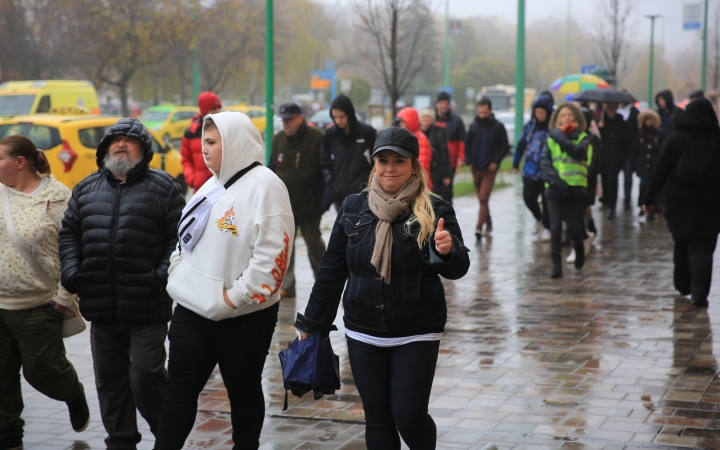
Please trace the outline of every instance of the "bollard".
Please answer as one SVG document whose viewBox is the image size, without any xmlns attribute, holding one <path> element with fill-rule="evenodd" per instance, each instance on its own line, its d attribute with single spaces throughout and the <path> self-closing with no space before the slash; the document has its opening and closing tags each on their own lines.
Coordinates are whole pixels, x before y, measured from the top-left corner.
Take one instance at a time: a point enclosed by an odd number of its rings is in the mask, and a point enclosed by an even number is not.
<svg viewBox="0 0 720 450">
<path fill-rule="evenodd" d="M 482 450 L 498 450 L 496 446 L 494 444 L 490 443 L 479 449 Z"/>
</svg>

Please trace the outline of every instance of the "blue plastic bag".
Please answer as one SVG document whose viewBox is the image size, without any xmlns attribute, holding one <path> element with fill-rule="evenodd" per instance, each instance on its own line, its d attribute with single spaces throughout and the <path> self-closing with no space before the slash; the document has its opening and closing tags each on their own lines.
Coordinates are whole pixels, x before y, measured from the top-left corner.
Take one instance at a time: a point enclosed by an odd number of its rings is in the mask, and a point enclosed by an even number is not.
<svg viewBox="0 0 720 450">
<path fill-rule="evenodd" d="M 278 354 L 282 368 L 284 385 L 286 393 L 283 411 L 288 409 L 287 389 L 300 398 L 309 391 L 314 391 L 314 399 L 319 400 L 326 394 L 330 395 L 340 388 L 339 363 L 339 357 L 334 354 L 328 333 L 316 333 L 303 340 L 297 338 L 289 344 L 288 348 Z"/>
</svg>

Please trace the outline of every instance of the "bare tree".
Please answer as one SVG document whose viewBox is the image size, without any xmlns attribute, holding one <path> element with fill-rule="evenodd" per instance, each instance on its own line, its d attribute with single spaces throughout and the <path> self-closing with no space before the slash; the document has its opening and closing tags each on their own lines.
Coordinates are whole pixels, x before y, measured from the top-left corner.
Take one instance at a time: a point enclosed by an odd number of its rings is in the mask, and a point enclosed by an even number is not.
<svg viewBox="0 0 720 450">
<path fill-rule="evenodd" d="M 595 40 L 597 53 L 602 62 L 614 78 L 614 84 L 619 85 L 633 71 L 630 63 L 631 43 L 630 34 L 633 24 L 633 11 L 636 5 L 635 0 L 600 0 L 597 7 Z"/>
<path fill-rule="evenodd" d="M 363 3 L 359 0 L 354 3 L 360 23 L 361 34 L 371 43 L 369 54 L 366 60 L 386 89 L 390 98 L 394 115 L 397 101 L 406 92 L 420 72 L 431 68 L 436 52 L 434 40 L 430 38 L 436 35 L 433 29 L 433 20 L 430 2 L 426 0 L 367 0 Z"/>
</svg>

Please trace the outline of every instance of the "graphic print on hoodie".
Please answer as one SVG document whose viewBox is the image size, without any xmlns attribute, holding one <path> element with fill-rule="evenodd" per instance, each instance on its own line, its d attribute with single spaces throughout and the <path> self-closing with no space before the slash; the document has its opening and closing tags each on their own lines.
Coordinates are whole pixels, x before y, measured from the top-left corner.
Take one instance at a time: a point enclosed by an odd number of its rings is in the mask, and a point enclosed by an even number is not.
<svg viewBox="0 0 720 450">
<path fill-rule="evenodd" d="M 221 320 L 251 313 L 271 306 L 280 299 L 279 289 L 287 269 L 287 261 L 292 248 L 295 227 L 286 185 L 269 169 L 262 165 L 250 170 L 230 187 L 212 206 L 207 227 L 191 251 L 175 251 L 171 257 L 167 290 L 175 301 L 199 315 L 212 320 Z M 217 126 L 222 141 L 222 163 L 220 173 L 215 173 L 194 195 L 202 196 L 225 183 L 238 172 L 255 162 L 264 162 L 265 156 L 261 136 L 245 114 L 237 112 L 223 112 L 209 116 Z M 223 290 L 227 290 L 228 297 L 237 309 L 230 308 L 223 299 Z"/>
</svg>

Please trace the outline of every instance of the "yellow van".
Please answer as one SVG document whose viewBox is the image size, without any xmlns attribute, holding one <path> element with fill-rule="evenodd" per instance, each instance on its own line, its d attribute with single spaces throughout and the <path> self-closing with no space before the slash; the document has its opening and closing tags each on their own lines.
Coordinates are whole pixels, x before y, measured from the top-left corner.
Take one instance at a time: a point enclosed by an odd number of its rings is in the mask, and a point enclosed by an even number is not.
<svg viewBox="0 0 720 450">
<path fill-rule="evenodd" d="M 50 114 L 37 114 L 35 115 L 16 116 L 0 123 L 0 138 L 18 134 L 25 136 L 32 140 L 38 148 L 43 149 L 49 161 L 52 174 L 60 181 L 71 189 L 87 176 L 98 169 L 96 162 L 96 149 L 106 130 L 122 117 L 116 116 L 94 115 L 73 116 Z M 183 193 L 188 189 L 184 179 L 180 153 L 171 146 L 162 144 L 152 130 L 154 156 L 149 167 L 166 171 L 180 183 Z"/>
<path fill-rule="evenodd" d="M 35 81 L 10 81 L 0 84 L 0 119 L 18 115 L 57 112 L 73 107 L 75 114 L 86 113 L 99 114 L 100 110 L 98 97 L 95 88 L 89 81 L 75 80 L 37 80 Z"/>
</svg>

